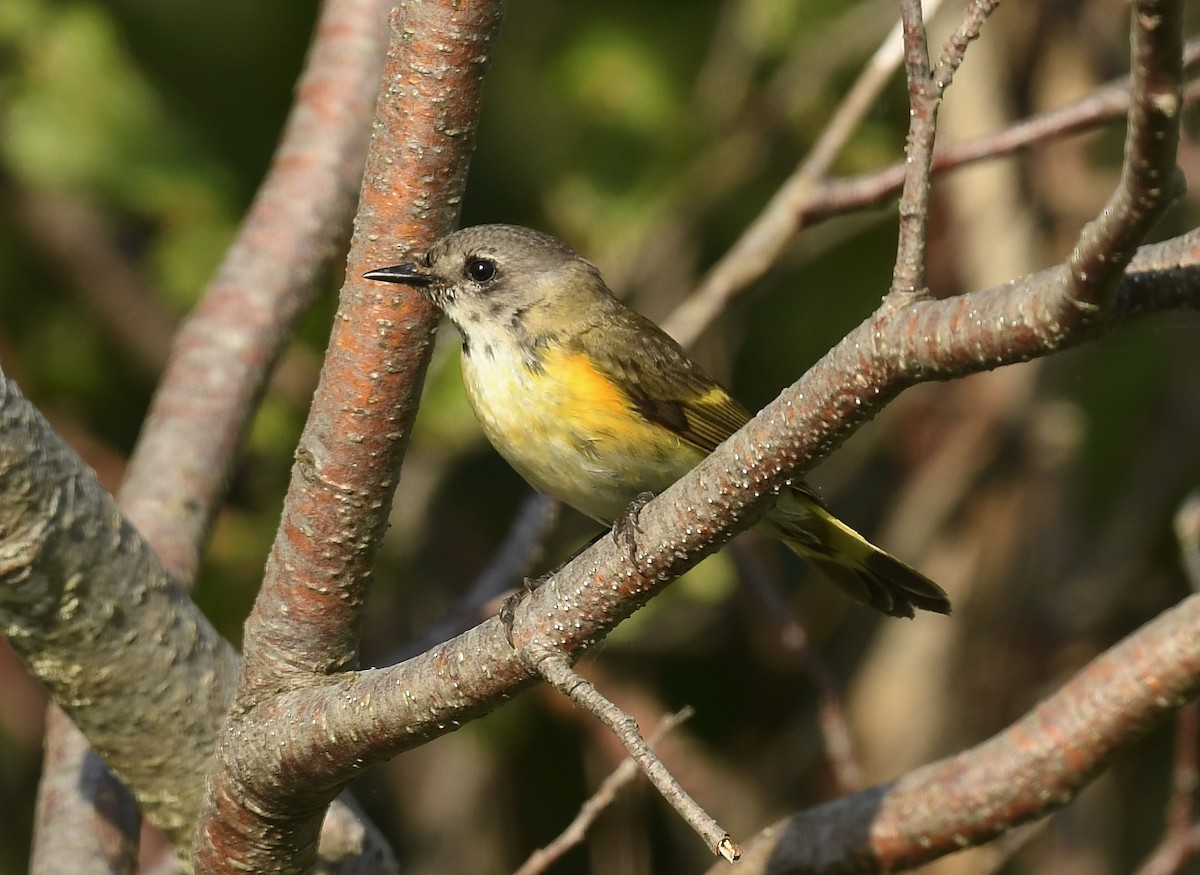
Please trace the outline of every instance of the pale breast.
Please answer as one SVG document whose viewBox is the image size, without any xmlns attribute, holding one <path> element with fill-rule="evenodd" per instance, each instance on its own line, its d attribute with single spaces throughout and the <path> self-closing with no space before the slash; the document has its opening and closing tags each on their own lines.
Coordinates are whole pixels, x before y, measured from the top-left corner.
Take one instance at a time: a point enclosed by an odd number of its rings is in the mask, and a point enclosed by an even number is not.
<svg viewBox="0 0 1200 875">
<path fill-rule="evenodd" d="M 556 497 L 597 520 L 611 524 L 641 492 L 661 492 L 704 457 L 702 452 L 635 413 L 621 394 L 591 367 L 585 356 L 560 351 L 544 353 L 537 368 L 518 355 L 495 346 L 485 353 L 481 350 L 463 358 L 463 375 L 469 401 L 482 428 L 497 451 L 536 489 Z"/>
</svg>

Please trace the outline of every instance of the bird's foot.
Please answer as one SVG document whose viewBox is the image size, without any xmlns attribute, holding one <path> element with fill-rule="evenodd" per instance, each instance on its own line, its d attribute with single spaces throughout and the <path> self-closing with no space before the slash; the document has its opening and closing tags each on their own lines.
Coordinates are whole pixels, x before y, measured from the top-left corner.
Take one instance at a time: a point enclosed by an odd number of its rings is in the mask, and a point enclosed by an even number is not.
<svg viewBox="0 0 1200 875">
<path fill-rule="evenodd" d="M 505 599 L 498 615 L 501 621 L 508 644 L 515 650 L 513 631 L 516 608 L 525 598 L 549 579 L 554 572 L 534 578 L 524 578 L 521 587 Z"/>
<path fill-rule="evenodd" d="M 628 506 L 622 515 L 613 525 L 612 534 L 615 543 L 627 550 L 630 561 L 636 565 L 637 559 L 637 552 L 636 535 L 641 533 L 639 518 L 642 510 L 655 496 L 653 492 L 642 492 Z"/>
</svg>

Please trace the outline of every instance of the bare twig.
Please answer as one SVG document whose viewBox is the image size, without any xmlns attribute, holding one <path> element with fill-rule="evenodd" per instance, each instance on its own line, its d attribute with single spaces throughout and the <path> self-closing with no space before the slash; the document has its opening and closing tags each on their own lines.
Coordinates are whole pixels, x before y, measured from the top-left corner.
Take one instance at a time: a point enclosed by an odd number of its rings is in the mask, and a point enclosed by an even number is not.
<svg viewBox="0 0 1200 875">
<path fill-rule="evenodd" d="M 1182 3 L 1177 0 L 1143 0 L 1133 4 L 1131 34 L 1131 97 L 1121 181 L 1100 215 L 1085 226 L 1068 261 L 1071 279 L 1068 296 L 1084 318 L 1093 310 L 1110 308 L 1115 294 L 1115 283 L 1136 248 L 1175 196 L 1176 154 L 1182 105 Z"/>
<path fill-rule="evenodd" d="M 536 875 L 544 871 L 568 851 L 582 842 L 595 820 L 615 799 L 620 791 L 642 773 L 637 762 L 631 758 L 624 761 L 606 777 L 594 794 L 586 801 L 573 821 L 549 844 L 535 851 L 516 871 L 515 875 Z M 647 741 L 651 748 L 655 747 L 663 737 L 690 718 L 695 711 L 688 707 L 665 717 Z"/>
<path fill-rule="evenodd" d="M 903 56 L 902 27 L 898 22 L 881 44 L 844 98 L 794 175 L 781 189 L 780 195 L 793 203 L 800 199 L 792 188 L 796 179 L 803 179 L 809 188 L 828 173 L 838 155 L 870 111 L 882 90 L 891 78 Z M 941 5 L 941 0 L 924 0 L 921 5 L 924 18 L 932 17 Z M 795 232 L 789 228 L 789 238 Z"/>
<path fill-rule="evenodd" d="M 955 74 L 963 61 L 967 47 L 980 36 L 983 25 L 999 5 L 1000 0 L 973 0 L 968 7 L 960 23 L 943 48 L 941 55 L 931 74 L 932 79 L 931 84 L 936 93 L 944 94 L 952 83 Z"/>
<path fill-rule="evenodd" d="M 685 346 L 693 344 L 713 317 L 734 295 L 752 285 L 779 257 L 798 229 L 795 222 L 796 206 L 809 201 L 818 182 L 825 175 L 884 87 L 903 56 L 898 25 L 886 37 L 841 103 L 812 149 L 759 215 L 724 256 L 709 272 L 700 287 L 663 322 L 663 328 Z M 941 0 L 926 0 L 925 7 L 931 15 L 940 5 Z"/>
<path fill-rule="evenodd" d="M 890 297 L 906 300 L 919 299 L 928 295 L 925 280 L 925 251 L 928 220 L 929 176 L 936 126 L 937 113 L 943 94 L 932 82 L 926 32 L 918 0 L 901 0 L 901 13 L 905 50 L 905 64 L 909 98 L 909 122 L 905 151 L 906 172 L 898 206 L 898 247 L 890 293 Z"/>
<path fill-rule="evenodd" d="M 844 179 L 825 180 L 809 187 L 795 186 L 795 198 L 775 198 L 742 237 L 746 240 L 761 222 L 777 226 L 775 248 L 765 256 L 744 257 L 742 239 L 715 265 L 698 289 L 663 322 L 664 328 L 685 346 L 693 343 L 734 298 L 746 291 L 765 274 L 797 232 L 828 218 L 882 203 L 899 194 L 905 178 L 906 166 L 902 161 L 883 170 Z M 1015 124 L 1003 131 L 965 144 L 947 146 L 935 151 L 931 171 L 937 175 L 980 161 L 1007 156 L 1051 139 L 1077 134 L 1127 115 L 1129 107 L 1129 77 L 1122 77 L 1076 102 Z M 1186 47 L 1184 62 L 1187 69 L 1193 69 L 1200 60 L 1200 40 L 1192 40 Z M 1185 107 L 1200 101 L 1200 82 L 1192 82 L 1184 94 Z"/>
<path fill-rule="evenodd" d="M 487 605 L 521 579 L 536 560 L 559 517 L 561 503 L 542 493 L 530 493 L 519 508 L 501 545 L 486 568 L 482 571 L 455 606 L 452 614 L 393 654 L 382 664 L 392 664 L 426 650 L 482 620 Z"/>
<path fill-rule="evenodd" d="M 532 668 L 557 690 L 603 722 L 623 744 L 630 756 L 662 796 L 706 843 L 712 852 L 728 861 L 740 858 L 741 850 L 724 829 L 687 793 L 641 737 L 635 720 L 605 698 L 588 682 L 574 671 L 565 657 L 548 649 L 539 650 L 531 647 L 524 656 Z"/>
<path fill-rule="evenodd" d="M 1128 77 L 1124 77 L 1067 106 L 1038 115 L 1015 124 L 1000 132 L 965 144 L 948 146 L 935 152 L 932 170 L 935 175 L 957 169 L 975 162 L 1006 156 L 1054 138 L 1082 133 L 1102 123 L 1125 117 L 1129 107 Z M 797 205 L 799 227 L 806 227 L 823 219 L 884 202 L 898 192 L 903 182 L 905 166 L 899 163 L 881 171 L 841 180 L 831 180 L 816 189 L 808 203 Z M 1200 82 L 1192 82 L 1184 93 L 1184 106 L 1193 106 L 1200 98 Z M 1193 65 L 1200 50 L 1200 40 L 1189 44 Z"/>
<path fill-rule="evenodd" d="M 923 20 L 919 2 L 906 0 L 901 5 L 905 48 L 905 61 L 909 90 L 910 120 L 906 146 L 906 173 L 899 203 L 899 241 L 890 295 L 894 307 L 929 295 L 925 280 L 925 254 L 929 209 L 930 180 L 939 106 L 970 43 L 978 37 L 983 24 L 1000 0 L 973 0 L 944 49 L 935 69 L 931 69 Z"/>
</svg>

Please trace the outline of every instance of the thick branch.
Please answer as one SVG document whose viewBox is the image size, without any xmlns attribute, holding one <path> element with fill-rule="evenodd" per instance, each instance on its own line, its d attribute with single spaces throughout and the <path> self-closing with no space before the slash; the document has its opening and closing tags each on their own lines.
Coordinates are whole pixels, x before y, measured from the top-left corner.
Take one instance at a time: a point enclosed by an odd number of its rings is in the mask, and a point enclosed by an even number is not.
<svg viewBox="0 0 1200 875">
<path fill-rule="evenodd" d="M 178 581 L 190 584 L 209 525 L 222 501 L 237 449 L 271 367 L 316 293 L 316 280 L 350 214 L 366 148 L 367 130 L 386 38 L 380 23 L 389 4 L 380 0 L 327 0 L 285 130 L 270 170 L 218 274 L 180 331 L 120 492 L 121 507 Z M 134 701 L 143 715 L 136 739 L 114 734 L 112 723 L 94 724 L 102 701 L 85 710 L 67 707 L 107 763 L 118 772 L 154 822 L 165 830 L 177 849 L 187 851 L 203 790 L 203 773 L 215 744 L 218 727 L 233 697 L 236 657 L 230 645 L 218 639 L 191 603 L 171 602 L 183 622 L 141 612 L 141 587 L 168 586 L 157 559 L 143 557 L 163 579 L 125 581 L 126 594 L 94 584 L 67 595 L 80 623 L 93 614 L 100 623 L 116 614 L 130 618 L 120 670 L 101 656 L 99 644 L 86 654 L 63 654 L 87 678 L 89 672 L 105 673 L 115 693 L 108 707 L 125 709 Z M 126 790 L 75 774 L 77 765 L 96 771 L 81 739 L 66 720 L 49 720 L 45 786 L 72 785 L 113 800 Z M 88 805 L 86 797 L 57 794 L 59 804 L 40 808 L 36 854 L 61 859 L 65 833 L 78 833 L 89 812 L 61 804 L 68 800 Z M 145 668 L 190 648 L 191 652 L 155 678 L 164 689 L 192 690 L 198 706 L 183 720 L 174 708 L 139 698 L 147 679 Z M 62 704 L 58 687 L 41 671 L 48 654 L 66 640 L 53 632 L 53 640 L 26 641 L 34 669 Z M 191 627 L 203 627 L 211 649 L 196 648 Z M 162 756 L 146 757 L 150 739 Z M 70 467 L 78 461 L 64 455 L 55 461 Z M 133 823 L 128 842 L 137 840 Z"/>
<path fill-rule="evenodd" d="M 1120 746 L 1138 737 L 1156 721 L 1194 695 L 1200 685 L 1200 642 L 1194 632 L 1200 622 L 1200 596 L 1193 596 L 1163 614 L 1090 663 L 1055 694 L 1009 728 L 975 748 L 908 773 L 900 780 L 818 806 L 767 829 L 746 851 L 741 864 L 750 872 L 879 872 L 909 868 L 995 836 L 1013 826 L 1044 815 L 1066 804 Z"/>
<path fill-rule="evenodd" d="M 374 137 L 366 170 L 344 288 L 319 386 L 298 449 L 280 528 L 267 565 L 263 586 L 246 626 L 245 667 L 232 722 L 210 783 L 208 804 L 196 836 L 197 864 L 207 871 L 253 870 L 308 871 L 323 810 L 342 782 L 316 784 L 301 770 L 275 770 L 262 749 L 278 747 L 262 734 L 252 709 L 261 703 L 278 716 L 272 697 L 287 688 L 354 666 L 367 583 L 386 525 L 400 465 L 415 414 L 438 314 L 416 293 L 360 280 L 367 268 L 396 260 L 411 246 L 423 247 L 454 227 L 474 140 L 474 126 L 489 49 L 500 22 L 502 4 L 485 0 L 450 4 L 412 0 L 394 14 Z M 255 767 L 244 769 L 245 759 L 258 760 Z"/>
<path fill-rule="evenodd" d="M 9 381 L 0 382 L 0 560 L 0 621 L 3 631 L 59 705 L 82 727 L 95 750 L 137 796 L 144 810 L 175 840 L 190 834 L 202 772 L 196 757 L 211 743 L 237 677 L 238 657 L 173 581 L 95 477 Z"/>
<path fill-rule="evenodd" d="M 327 0 L 282 138 L 268 174 L 214 280 L 180 330 L 119 494 L 122 507 L 178 578 L 190 582 L 211 520 L 220 506 L 240 443 L 270 370 L 318 291 L 317 281 L 351 215 L 361 175 L 386 35 L 382 17 L 391 4 L 383 0 Z"/>
<path fill-rule="evenodd" d="M 1062 349 L 1068 342 L 1038 323 L 1040 297 L 1060 293 L 1066 278 L 1061 267 L 1002 287 L 944 301 L 920 304 L 929 321 L 954 323 L 968 339 L 945 338 L 978 354 L 943 362 L 933 344 L 903 344 L 909 326 L 900 320 L 882 327 L 883 342 L 878 342 L 868 321 L 693 471 L 640 510 L 637 563 L 609 538 L 601 538 L 519 605 L 514 630 L 517 647 L 544 641 L 575 658 L 660 590 L 758 518 L 778 488 L 829 451 L 903 387 L 901 355 L 909 355 L 908 367 L 934 378 L 960 376 Z M 325 688 L 297 690 L 277 700 L 262 717 L 285 711 L 291 716 L 289 743 L 261 752 L 275 759 L 272 773 L 302 772 L 314 788 L 335 786 L 365 766 L 414 747 L 492 709 L 535 680 L 518 654 L 507 644 L 500 620 L 493 619 L 399 666 L 337 675 Z M 1112 324 L 1155 309 L 1200 308 L 1200 234 L 1199 230 L 1175 241 L 1142 248 L 1121 285 Z M 985 325 L 953 318 L 963 308 L 998 315 Z M 1009 325 L 1027 325 L 1018 344 L 1003 340 Z M 1165 292 L 1152 299 L 1141 292 L 1162 278 Z M 242 768 L 259 762 L 257 751 Z"/>
</svg>

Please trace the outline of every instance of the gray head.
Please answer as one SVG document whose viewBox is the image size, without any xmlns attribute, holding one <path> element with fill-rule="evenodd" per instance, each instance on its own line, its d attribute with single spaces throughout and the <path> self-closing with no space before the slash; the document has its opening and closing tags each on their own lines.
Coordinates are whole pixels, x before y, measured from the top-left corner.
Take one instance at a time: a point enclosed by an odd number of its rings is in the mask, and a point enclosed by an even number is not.
<svg viewBox="0 0 1200 875">
<path fill-rule="evenodd" d="M 597 269 L 567 245 L 549 235 L 518 226 L 494 224 L 462 228 L 431 245 L 423 261 L 374 270 L 363 275 L 368 279 L 400 283 L 418 288 L 456 324 L 468 345 L 480 340 L 502 342 L 501 334 L 520 338 L 554 333 L 563 326 L 563 319 L 577 320 L 582 313 L 613 300 Z"/>
</svg>

